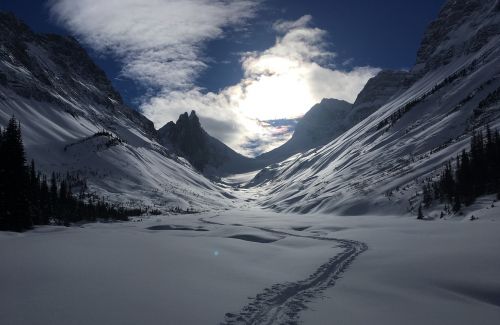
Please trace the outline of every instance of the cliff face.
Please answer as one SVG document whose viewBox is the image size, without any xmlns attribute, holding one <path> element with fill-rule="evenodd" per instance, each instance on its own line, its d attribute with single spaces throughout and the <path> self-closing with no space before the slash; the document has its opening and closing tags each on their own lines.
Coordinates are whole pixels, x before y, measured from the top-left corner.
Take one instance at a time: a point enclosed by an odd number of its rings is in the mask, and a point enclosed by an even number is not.
<svg viewBox="0 0 500 325">
<path fill-rule="evenodd" d="M 417 54 L 416 64 L 412 71 L 419 76 L 425 73 L 447 64 L 457 59 L 479 51 L 496 38 L 500 32 L 500 4 L 498 0 L 453 0 L 445 3 L 438 16 L 429 26 L 426 31 Z"/>
<path fill-rule="evenodd" d="M 172 121 L 168 123 L 158 131 L 160 142 L 166 146 L 175 148 L 177 152 L 188 160 L 196 169 L 203 171 L 204 167 L 209 161 L 208 134 L 202 129 L 200 122 L 195 112 L 193 110 L 188 116 L 187 112 L 180 115 L 176 123 L 172 122 Z"/>
<path fill-rule="evenodd" d="M 411 84 L 411 74 L 405 71 L 383 70 L 374 77 L 370 79 L 362 90 L 358 95 L 349 116 L 351 126 L 353 126 L 369 116 L 389 100 L 396 95 L 407 89 Z"/>
</svg>

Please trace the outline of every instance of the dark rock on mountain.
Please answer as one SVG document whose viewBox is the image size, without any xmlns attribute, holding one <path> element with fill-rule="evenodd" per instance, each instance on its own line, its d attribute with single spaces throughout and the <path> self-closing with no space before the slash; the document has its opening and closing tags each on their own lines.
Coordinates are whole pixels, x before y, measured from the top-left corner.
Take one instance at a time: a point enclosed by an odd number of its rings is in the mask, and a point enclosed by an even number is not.
<svg viewBox="0 0 500 325">
<path fill-rule="evenodd" d="M 177 154 L 185 158 L 197 169 L 208 175 L 222 175 L 228 173 L 240 171 L 247 171 L 256 168 L 256 162 L 252 159 L 239 154 L 217 139 L 209 135 L 202 127 L 198 117 L 193 110 L 188 116 L 187 112 L 180 115 L 177 122 L 169 122 L 158 131 L 159 139 L 160 143 L 167 147 L 175 150 Z"/>
<path fill-rule="evenodd" d="M 349 114 L 349 128 L 362 121 L 395 96 L 408 88 L 411 84 L 410 73 L 405 71 L 397 70 L 383 70 L 374 77 L 370 79 L 362 90 L 358 95 Z"/>
<path fill-rule="evenodd" d="M 447 1 L 441 10 L 437 18 L 428 27 L 425 33 L 417 54 L 416 64 L 412 71 L 417 77 L 422 75 L 441 66 L 448 64 L 459 57 L 480 51 L 486 45 L 497 35 L 500 33 L 500 22 L 498 18 L 500 7 L 498 0 L 456 0 L 452 1 Z"/>
</svg>

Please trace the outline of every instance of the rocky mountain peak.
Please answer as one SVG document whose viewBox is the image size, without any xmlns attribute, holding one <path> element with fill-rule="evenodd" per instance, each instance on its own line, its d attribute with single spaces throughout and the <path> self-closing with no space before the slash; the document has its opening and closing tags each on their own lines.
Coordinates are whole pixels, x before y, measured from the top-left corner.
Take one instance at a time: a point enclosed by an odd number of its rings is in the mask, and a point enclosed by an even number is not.
<svg viewBox="0 0 500 325">
<path fill-rule="evenodd" d="M 189 113 L 186 112 L 181 114 L 176 122 L 170 121 L 157 131 L 160 143 L 166 147 L 172 149 L 180 156 L 185 158 L 198 170 L 209 176 L 234 172 L 244 170 L 246 171 L 251 170 L 258 164 L 253 160 L 241 155 L 233 150 L 217 139 L 211 136 L 204 130 L 198 117 L 194 110 Z"/>
<path fill-rule="evenodd" d="M 190 161 L 193 166 L 199 170 L 203 170 L 204 166 L 208 163 L 208 150 L 207 146 L 208 138 L 208 134 L 204 131 L 194 110 L 189 114 L 186 112 L 180 115 L 176 123 L 170 122 L 158 130 L 160 142 L 165 146 L 173 148 L 179 155 L 183 156 Z"/>
</svg>

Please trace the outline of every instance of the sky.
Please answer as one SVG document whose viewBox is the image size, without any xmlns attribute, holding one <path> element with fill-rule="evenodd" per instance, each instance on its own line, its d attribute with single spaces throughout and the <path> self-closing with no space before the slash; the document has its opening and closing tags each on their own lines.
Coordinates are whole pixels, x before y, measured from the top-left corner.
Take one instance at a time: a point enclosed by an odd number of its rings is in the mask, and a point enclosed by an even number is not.
<svg viewBox="0 0 500 325">
<path fill-rule="evenodd" d="M 12 11 L 36 31 L 72 35 L 78 39 L 101 68 L 105 71 L 128 105 L 140 111 L 154 122 L 157 129 L 186 111 L 196 110 L 205 129 L 237 151 L 248 156 L 254 156 L 280 145 L 290 137 L 297 119 L 323 98 L 336 98 L 353 102 L 365 83 L 382 69 L 410 69 L 414 62 L 420 40 L 426 27 L 437 15 L 445 0 L 352 0 L 348 1 L 298 0 L 59 0 L 36 1 L 30 0 L 0 0 L 0 10 Z"/>
</svg>

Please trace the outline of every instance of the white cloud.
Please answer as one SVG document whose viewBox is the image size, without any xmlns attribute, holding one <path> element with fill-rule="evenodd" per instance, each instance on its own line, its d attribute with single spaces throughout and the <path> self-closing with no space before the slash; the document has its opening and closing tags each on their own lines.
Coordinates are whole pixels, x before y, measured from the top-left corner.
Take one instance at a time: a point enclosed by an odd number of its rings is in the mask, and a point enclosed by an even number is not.
<svg viewBox="0 0 500 325">
<path fill-rule="evenodd" d="M 51 12 L 58 21 L 80 37 L 87 44 L 99 51 L 108 52 L 118 57 L 124 63 L 123 72 L 125 76 L 152 86 L 179 89 L 191 87 L 193 79 L 206 67 L 201 50 L 205 42 L 222 36 L 223 28 L 240 24 L 254 15 L 258 1 L 245 0 L 105 0 L 50 0 Z"/>
<path fill-rule="evenodd" d="M 275 30 L 281 33 L 285 33 L 293 29 L 305 27 L 310 24 L 312 20 L 312 16 L 310 15 L 304 15 L 297 20 L 295 21 L 277 20 L 279 21 L 275 22 L 273 26 Z"/>
<path fill-rule="evenodd" d="M 290 135 L 286 130 L 274 128 L 261 121 L 272 119 L 291 118 L 303 115 L 309 108 L 325 97 L 353 101 L 368 79 L 377 73 L 378 69 L 367 67 L 358 67 L 347 71 L 331 68 L 331 61 L 336 56 L 325 47 L 327 32 L 310 26 L 313 17 L 306 15 L 295 21 L 278 21 L 273 26 L 278 35 L 274 46 L 262 52 L 243 53 L 240 61 L 245 75 L 240 82 L 215 93 L 205 92 L 194 84 L 194 80 L 207 66 L 208 58 L 204 57 L 203 48 L 207 41 L 224 36 L 224 28 L 240 25 L 255 14 L 259 1 L 243 0 L 228 1 L 222 0 L 52 0 L 51 9 L 56 18 L 85 42 L 96 50 L 113 54 L 123 62 L 122 75 L 160 90 L 145 98 L 141 109 L 159 127 L 186 111 L 196 110 L 207 131 L 240 152 L 251 155 L 264 150 L 269 150 L 286 140 Z"/>
</svg>

